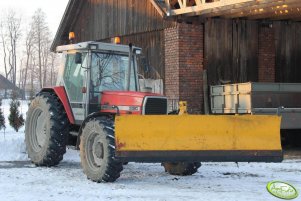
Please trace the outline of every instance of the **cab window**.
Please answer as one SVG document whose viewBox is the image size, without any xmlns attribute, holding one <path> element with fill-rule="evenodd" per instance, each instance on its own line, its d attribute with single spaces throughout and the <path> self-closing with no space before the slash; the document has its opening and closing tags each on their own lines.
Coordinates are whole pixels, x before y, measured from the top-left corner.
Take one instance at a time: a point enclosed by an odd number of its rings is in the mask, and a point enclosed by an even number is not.
<svg viewBox="0 0 301 201">
<path fill-rule="evenodd" d="M 84 80 L 86 69 L 82 68 L 82 64 L 76 64 L 75 61 L 75 54 L 68 54 L 66 60 L 66 69 L 65 67 L 64 77 L 65 87 L 71 102 L 81 102 L 83 101 L 83 97 L 82 88 L 84 85 Z M 83 63 L 85 63 L 86 55 L 87 54 L 83 54 L 82 59 L 83 57 Z"/>
</svg>

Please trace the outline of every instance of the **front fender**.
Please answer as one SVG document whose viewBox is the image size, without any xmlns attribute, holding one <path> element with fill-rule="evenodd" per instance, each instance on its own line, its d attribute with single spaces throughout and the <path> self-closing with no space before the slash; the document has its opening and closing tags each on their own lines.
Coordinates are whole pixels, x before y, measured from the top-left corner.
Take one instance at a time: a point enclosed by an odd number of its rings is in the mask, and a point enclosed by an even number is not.
<svg viewBox="0 0 301 201">
<path fill-rule="evenodd" d="M 116 114 L 114 113 L 106 113 L 100 112 L 96 112 L 94 113 L 93 113 L 88 116 L 87 117 L 82 123 L 79 130 L 77 138 L 76 149 L 79 149 L 81 134 L 82 136 L 82 130 L 87 122 L 92 119 L 95 118 L 103 116 L 108 116 L 112 118 L 114 118 Z"/>
</svg>

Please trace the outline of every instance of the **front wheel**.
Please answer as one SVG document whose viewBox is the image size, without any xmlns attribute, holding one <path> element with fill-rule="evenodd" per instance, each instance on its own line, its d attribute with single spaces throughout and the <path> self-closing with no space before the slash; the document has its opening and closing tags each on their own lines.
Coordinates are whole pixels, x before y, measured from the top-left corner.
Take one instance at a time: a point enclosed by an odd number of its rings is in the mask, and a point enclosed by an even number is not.
<svg viewBox="0 0 301 201">
<path fill-rule="evenodd" d="M 197 172 L 198 169 L 201 165 L 202 164 L 198 162 L 190 163 L 181 162 L 175 163 L 167 162 L 162 164 L 164 167 L 166 172 L 167 172 L 172 175 L 177 175 L 184 176 L 191 175 Z"/>
<path fill-rule="evenodd" d="M 80 151 L 81 163 L 83 170 L 87 177 L 93 181 L 98 182 L 113 182 L 120 177 L 120 173 L 123 169 L 122 163 L 115 159 L 115 147 L 114 128 L 113 123 L 114 119 L 109 117 L 104 116 L 89 120 L 84 126 L 82 130 L 80 145 Z"/>
</svg>

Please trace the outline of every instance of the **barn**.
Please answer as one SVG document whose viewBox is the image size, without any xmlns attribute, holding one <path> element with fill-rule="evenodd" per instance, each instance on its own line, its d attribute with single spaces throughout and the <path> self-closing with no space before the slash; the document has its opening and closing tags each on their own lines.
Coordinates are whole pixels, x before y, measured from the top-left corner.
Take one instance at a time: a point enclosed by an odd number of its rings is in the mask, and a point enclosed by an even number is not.
<svg viewBox="0 0 301 201">
<path fill-rule="evenodd" d="M 206 90 L 207 86 L 226 83 L 255 82 L 264 82 L 301 83 L 301 39 L 301 2 L 297 0 L 210 0 L 70 0 L 51 47 L 54 51 L 56 46 L 69 43 L 68 38 L 69 32 L 75 32 L 75 42 L 90 41 L 99 41 L 110 42 L 115 36 L 119 36 L 123 44 L 133 43 L 134 45 L 142 47 L 147 59 L 147 63 L 164 82 L 164 94 L 171 100 L 188 100 L 188 112 L 196 114 L 205 112 L 204 100 L 208 95 Z"/>
</svg>

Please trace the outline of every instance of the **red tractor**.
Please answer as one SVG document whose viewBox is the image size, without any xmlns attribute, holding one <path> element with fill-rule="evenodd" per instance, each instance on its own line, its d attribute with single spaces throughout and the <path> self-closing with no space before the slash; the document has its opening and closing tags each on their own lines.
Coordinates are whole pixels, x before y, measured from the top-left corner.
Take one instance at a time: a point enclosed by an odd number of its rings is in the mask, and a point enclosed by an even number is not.
<svg viewBox="0 0 301 201">
<path fill-rule="evenodd" d="M 88 178 L 97 182 L 113 182 L 119 177 L 123 167 L 123 163 L 131 161 L 146 162 L 164 162 L 165 170 L 172 174 L 187 175 L 195 173 L 200 166 L 200 161 L 282 161 L 280 138 L 280 119 L 276 117 L 238 117 L 202 115 L 167 115 L 167 98 L 161 95 L 142 91 L 139 86 L 136 57 L 141 53 L 141 49 L 137 47 L 96 42 L 83 42 L 85 43 L 74 44 L 57 47 L 57 52 L 63 53 L 63 62 L 58 74 L 58 81 L 55 87 L 45 88 L 40 91 L 32 102 L 27 113 L 26 126 L 26 144 L 29 157 L 33 163 L 39 166 L 53 166 L 58 164 L 63 158 L 67 145 L 75 145 L 80 148 L 81 164 L 84 171 Z M 240 125 L 246 125 L 248 130 L 255 129 L 256 135 L 250 136 L 249 132 L 241 131 Z M 266 135 L 268 129 L 270 134 Z"/>
<path fill-rule="evenodd" d="M 141 53 L 141 49 L 136 47 L 93 42 L 86 42 L 73 45 L 62 46 L 57 48 L 57 52 L 63 53 L 63 62 L 59 72 L 57 86 L 50 88 L 44 88 L 31 103 L 27 116 L 26 125 L 26 143 L 29 156 L 33 163 L 40 166 L 53 166 L 58 164 L 63 158 L 68 143 L 75 145 L 75 139 L 77 147 L 80 144 L 82 166 L 89 179 L 96 181 L 113 181 L 118 178 L 122 169 L 122 162 L 115 159 L 114 119 L 115 115 L 132 114 L 138 115 L 143 114 L 167 114 L 167 98 L 157 94 L 139 92 L 138 78 L 136 56 Z"/>
</svg>

